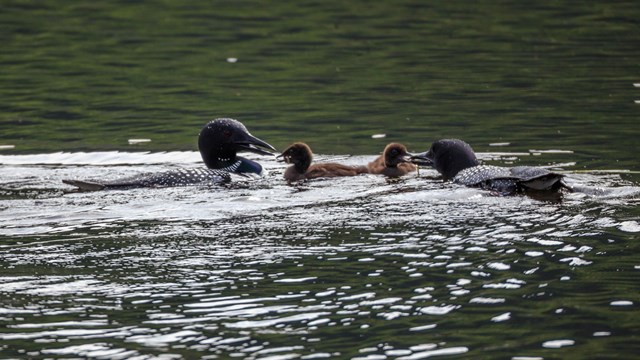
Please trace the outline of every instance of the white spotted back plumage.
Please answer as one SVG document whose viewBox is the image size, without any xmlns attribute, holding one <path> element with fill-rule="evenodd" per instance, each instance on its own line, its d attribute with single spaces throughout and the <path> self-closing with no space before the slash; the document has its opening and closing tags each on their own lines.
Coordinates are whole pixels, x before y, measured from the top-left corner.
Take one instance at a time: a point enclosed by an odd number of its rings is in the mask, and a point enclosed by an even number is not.
<svg viewBox="0 0 640 360">
<path fill-rule="evenodd" d="M 200 185 L 210 185 L 222 183 L 230 181 L 230 173 L 223 169 L 193 168 L 186 169 L 178 169 L 155 174 L 140 175 L 133 177 L 102 183 L 108 188 L 141 187 L 162 187 L 177 186 Z"/>
</svg>

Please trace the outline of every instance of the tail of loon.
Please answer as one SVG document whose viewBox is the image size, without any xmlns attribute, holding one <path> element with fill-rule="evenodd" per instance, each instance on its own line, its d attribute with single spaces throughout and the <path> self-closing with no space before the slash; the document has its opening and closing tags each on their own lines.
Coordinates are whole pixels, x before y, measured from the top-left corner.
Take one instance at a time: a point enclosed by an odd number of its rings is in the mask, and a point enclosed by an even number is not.
<svg viewBox="0 0 640 360">
<path fill-rule="evenodd" d="M 75 186 L 81 191 L 96 191 L 104 189 L 106 186 L 103 184 L 95 182 L 78 180 L 73 180 L 63 179 L 62 182 L 69 185 Z"/>
</svg>

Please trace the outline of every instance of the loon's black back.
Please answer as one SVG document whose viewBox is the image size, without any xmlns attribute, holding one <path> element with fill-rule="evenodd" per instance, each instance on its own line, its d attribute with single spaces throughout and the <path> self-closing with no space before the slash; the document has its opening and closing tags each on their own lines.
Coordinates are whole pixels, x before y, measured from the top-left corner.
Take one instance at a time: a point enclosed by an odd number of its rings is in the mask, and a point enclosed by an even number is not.
<svg viewBox="0 0 640 360">
<path fill-rule="evenodd" d="M 467 186 L 478 187 L 489 190 L 495 191 L 503 195 L 507 195 L 524 192 L 532 190 L 537 191 L 556 191 L 564 187 L 568 188 L 562 180 L 564 175 L 552 172 L 543 168 L 526 166 L 512 167 L 514 168 L 486 165 L 479 165 L 477 166 L 464 169 L 457 174 L 453 179 L 454 182 Z"/>
<path fill-rule="evenodd" d="M 262 148 L 276 151 L 271 145 L 251 135 L 243 124 L 236 120 L 227 118 L 218 118 L 205 125 L 200 133 L 198 143 L 199 150 L 207 168 L 181 169 L 152 174 L 142 174 L 110 181 L 90 180 L 63 180 L 64 183 L 75 186 L 84 191 L 92 191 L 106 189 L 124 189 L 140 187 L 158 187 L 219 184 L 230 181 L 230 173 L 246 174 L 251 173 L 260 175 L 262 171 L 261 165 L 254 161 L 238 156 L 237 151 L 249 151 L 261 154 L 272 154 Z"/>
<path fill-rule="evenodd" d="M 166 187 L 196 185 L 215 185 L 231 181 L 230 173 L 224 170 L 201 168 L 193 168 L 191 169 L 181 169 L 152 174 L 143 174 L 110 181 L 105 181 L 63 180 L 64 183 L 75 186 L 84 191 L 94 191 L 108 189 L 126 189 L 144 187 Z"/>
</svg>

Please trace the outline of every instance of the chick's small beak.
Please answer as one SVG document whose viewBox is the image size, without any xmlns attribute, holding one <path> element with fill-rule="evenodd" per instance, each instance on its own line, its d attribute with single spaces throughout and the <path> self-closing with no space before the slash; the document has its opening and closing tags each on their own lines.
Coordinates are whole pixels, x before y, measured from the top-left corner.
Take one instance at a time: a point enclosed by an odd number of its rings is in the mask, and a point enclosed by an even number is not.
<svg viewBox="0 0 640 360">
<path fill-rule="evenodd" d="M 288 162 L 288 159 L 285 153 L 282 153 L 276 156 L 276 160 L 280 162 Z"/>
</svg>

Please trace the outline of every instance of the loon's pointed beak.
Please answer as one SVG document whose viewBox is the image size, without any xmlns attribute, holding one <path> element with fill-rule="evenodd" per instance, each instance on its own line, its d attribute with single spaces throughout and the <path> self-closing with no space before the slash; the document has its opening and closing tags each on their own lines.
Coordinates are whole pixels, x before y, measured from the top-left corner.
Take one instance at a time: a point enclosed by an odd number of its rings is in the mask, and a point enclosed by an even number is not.
<svg viewBox="0 0 640 360">
<path fill-rule="evenodd" d="M 407 152 L 400 157 L 400 162 L 403 163 L 408 163 L 412 162 L 412 160 L 415 155 L 411 153 Z"/>
<path fill-rule="evenodd" d="M 433 155 L 430 150 L 422 153 L 416 154 L 410 156 L 410 161 L 415 164 L 417 165 L 424 166 L 433 166 Z"/>
<path fill-rule="evenodd" d="M 234 143 L 239 149 L 252 152 L 259 154 L 266 155 L 273 155 L 273 153 L 267 150 L 277 151 L 273 146 L 262 140 L 248 133 L 244 133 L 241 139 L 234 141 Z"/>
</svg>

